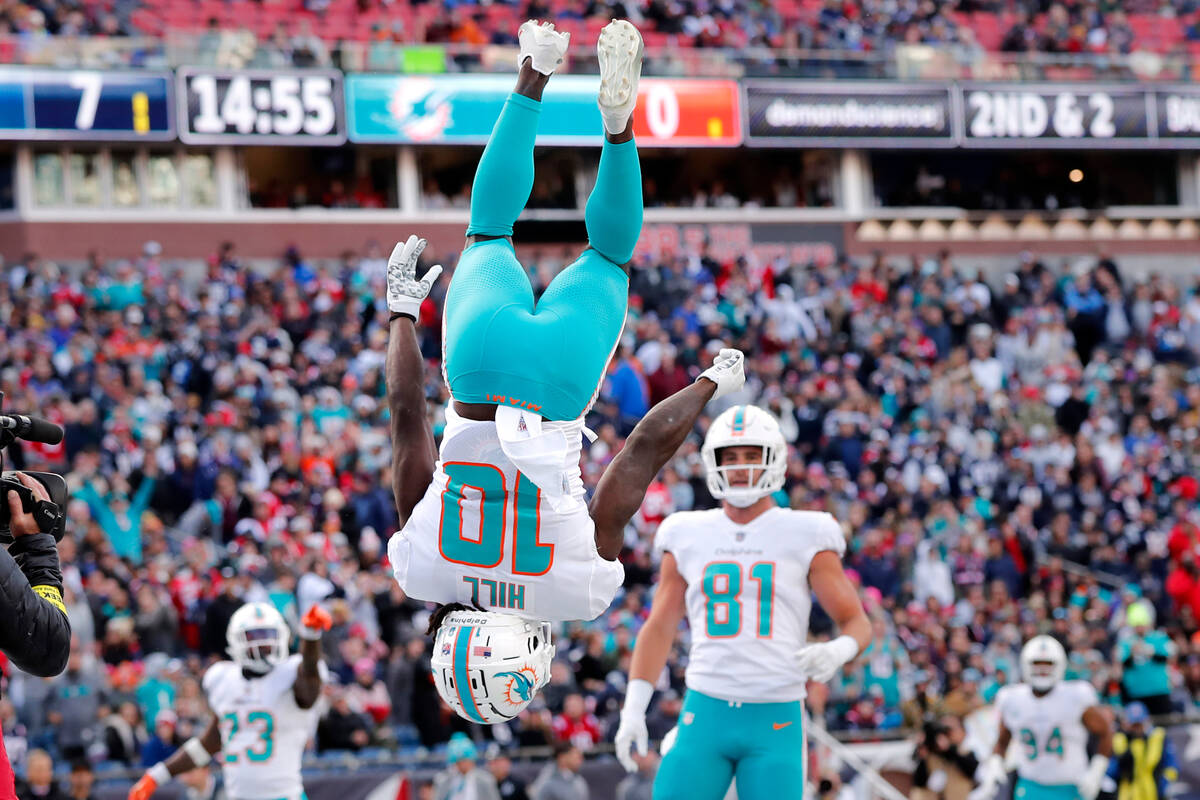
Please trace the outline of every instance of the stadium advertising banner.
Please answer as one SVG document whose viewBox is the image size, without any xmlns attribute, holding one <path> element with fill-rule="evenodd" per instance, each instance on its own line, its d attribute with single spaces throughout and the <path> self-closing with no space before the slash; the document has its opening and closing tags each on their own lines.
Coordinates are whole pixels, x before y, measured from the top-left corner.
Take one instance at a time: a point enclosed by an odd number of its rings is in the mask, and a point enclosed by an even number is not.
<svg viewBox="0 0 1200 800">
<path fill-rule="evenodd" d="M 1016 141 L 1036 141 L 1037 147 L 1135 147 L 1150 144 L 1152 134 L 1148 111 L 1148 93 L 1135 89 L 1084 85 L 1056 86 L 1011 84 L 1007 85 L 969 85 L 961 87 L 965 121 L 963 146 L 1011 148 Z"/>
<path fill-rule="evenodd" d="M 317 70 L 259 70 L 232 71 L 197 69 L 182 69 L 177 72 L 177 100 L 179 108 L 180 138 L 188 144 L 285 144 L 335 146 L 346 142 L 341 72 Z"/>
<path fill-rule="evenodd" d="M 832 82 L 751 81 L 744 83 L 747 144 L 758 146 L 798 146 L 831 147 L 864 146 L 925 148 L 954 147 L 957 143 L 954 121 L 953 93 L 950 86 L 878 83 Z"/>
<path fill-rule="evenodd" d="M 513 85 L 512 75 L 424 76 L 358 74 L 348 76 L 345 88 L 350 141 L 366 143 L 485 143 Z M 738 85 L 732 80 L 641 79 L 633 126 L 640 146 L 703 147 L 733 147 L 742 143 Z M 596 103 L 598 76 L 561 75 L 547 84 L 538 131 L 539 145 L 599 145 L 602 140 L 602 123 Z"/>
<path fill-rule="evenodd" d="M 1187 144 L 1200 145 L 1200 89 L 1192 87 L 1181 88 L 1159 89 L 1155 90 L 1157 134 L 1164 145 L 1182 145 Z"/>
<path fill-rule="evenodd" d="M 0 70 L 0 139 L 82 140 L 91 141 L 171 141 L 176 137 L 170 98 L 170 74 L 150 71 L 122 72 L 5 68 Z"/>
</svg>

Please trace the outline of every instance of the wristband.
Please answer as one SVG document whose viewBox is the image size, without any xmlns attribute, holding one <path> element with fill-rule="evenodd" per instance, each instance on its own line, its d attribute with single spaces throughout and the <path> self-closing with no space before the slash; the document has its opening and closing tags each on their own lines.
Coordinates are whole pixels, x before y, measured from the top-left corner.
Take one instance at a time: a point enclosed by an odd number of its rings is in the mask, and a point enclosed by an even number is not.
<svg viewBox="0 0 1200 800">
<path fill-rule="evenodd" d="M 160 761 L 147 770 L 146 774 L 150 779 L 154 781 L 157 786 L 162 786 L 171 781 L 172 776 L 169 770 L 164 763 Z"/>
<path fill-rule="evenodd" d="M 192 737 L 183 744 L 181 749 L 190 757 L 196 767 L 202 767 L 208 764 L 211 760 L 211 755 L 202 742 L 197 737 Z"/>
<path fill-rule="evenodd" d="M 650 682 L 643 679 L 632 679 L 628 685 L 625 701 L 621 711 L 622 716 L 628 714 L 644 717 L 655 688 Z"/>
<path fill-rule="evenodd" d="M 847 663 L 855 658 L 859 653 L 859 643 L 851 636 L 843 634 L 829 644 L 836 649 L 835 651 L 841 659 L 843 664 Z"/>
<path fill-rule="evenodd" d="M 404 317 L 416 324 L 417 318 L 413 315 L 406 312 L 395 311 L 391 313 L 389 320 L 389 324 L 399 318 Z"/>
<path fill-rule="evenodd" d="M 309 641 L 320 641 L 324 632 L 322 629 L 302 625 L 299 629 L 298 636 L 302 639 Z"/>
</svg>

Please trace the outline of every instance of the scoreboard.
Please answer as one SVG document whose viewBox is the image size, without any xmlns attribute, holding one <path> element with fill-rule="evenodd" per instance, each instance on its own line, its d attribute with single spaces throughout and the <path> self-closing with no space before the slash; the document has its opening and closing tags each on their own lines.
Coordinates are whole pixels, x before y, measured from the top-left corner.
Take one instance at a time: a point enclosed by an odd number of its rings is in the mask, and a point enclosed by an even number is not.
<svg viewBox="0 0 1200 800">
<path fill-rule="evenodd" d="M 221 144 L 232 143 L 274 145 L 281 144 L 335 146 L 346 142 L 342 73 L 325 70 L 213 70 L 188 68 L 177 71 L 177 96 L 181 139 L 187 144 Z"/>
<path fill-rule="evenodd" d="M 171 77 L 169 73 L 148 71 L 125 72 L 0 68 L 0 139 L 170 142 L 176 138 L 171 101 Z"/>
</svg>

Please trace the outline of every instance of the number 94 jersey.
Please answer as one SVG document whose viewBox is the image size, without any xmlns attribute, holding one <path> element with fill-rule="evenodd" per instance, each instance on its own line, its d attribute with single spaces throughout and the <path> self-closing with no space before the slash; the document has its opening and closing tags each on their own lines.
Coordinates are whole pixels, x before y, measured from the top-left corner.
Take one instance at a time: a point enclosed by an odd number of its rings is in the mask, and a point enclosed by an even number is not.
<svg viewBox="0 0 1200 800">
<path fill-rule="evenodd" d="M 232 661 L 221 661 L 210 667 L 203 677 L 202 686 L 211 709 L 218 719 L 221 734 L 222 752 L 215 758 L 221 762 L 227 797 L 239 800 L 297 800 L 303 793 L 301 774 L 302 756 L 309 738 L 314 732 L 323 704 L 320 700 L 309 709 L 301 709 L 294 700 L 293 689 L 301 659 L 300 654 L 293 654 L 262 677 L 246 678 L 239 666 Z M 327 666 L 322 661 L 319 666 L 323 682 L 329 680 Z"/>
<path fill-rule="evenodd" d="M 670 514 L 656 534 L 655 551 L 672 553 L 687 587 L 685 598 L 692 641 L 685 678 L 688 687 L 719 699 L 746 702 L 782 702 L 800 700 L 805 696 L 805 680 L 796 667 L 794 653 L 806 643 L 811 602 L 807 579 L 811 561 L 820 551 L 829 550 L 841 557 L 845 547 L 844 534 L 835 519 L 827 513 L 773 508 L 744 526 L 733 522 L 722 509 Z"/>
<path fill-rule="evenodd" d="M 1083 711 L 1099 704 L 1098 694 L 1089 683 L 1076 680 L 1061 681 L 1047 694 L 1038 698 L 1027 684 L 1005 686 L 997 693 L 995 705 L 1001 721 L 1012 737 L 1010 752 L 1016 750 L 1019 775 L 1027 780 L 1046 785 L 1076 784 L 1088 769 L 1087 743 L 1088 733 L 1082 721 Z"/>
<path fill-rule="evenodd" d="M 611 604 L 625 577 L 621 562 L 604 560 L 597 552 L 594 524 L 583 499 L 583 486 L 579 474 L 579 445 L 565 455 L 561 475 L 565 491 L 552 499 L 515 466 L 502 447 L 495 422 L 466 420 L 447 409 L 447 423 L 433 480 L 402 530 L 392 536 L 387 551 L 394 576 L 408 597 L 436 603 L 478 603 L 482 608 L 540 621 L 592 620 Z"/>
</svg>

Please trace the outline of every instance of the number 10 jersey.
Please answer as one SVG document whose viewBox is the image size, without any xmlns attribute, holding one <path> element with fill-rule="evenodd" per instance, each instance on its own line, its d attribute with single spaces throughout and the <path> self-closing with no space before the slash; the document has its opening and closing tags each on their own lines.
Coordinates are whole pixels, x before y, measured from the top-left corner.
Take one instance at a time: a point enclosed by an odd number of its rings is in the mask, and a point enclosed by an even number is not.
<svg viewBox="0 0 1200 800">
<path fill-rule="evenodd" d="M 579 445 L 567 454 L 562 473 L 569 490 L 552 499 L 519 470 L 505 453 L 494 422 L 463 419 L 448 409 L 447 423 L 433 479 L 404 528 L 391 538 L 387 553 L 396 580 L 408 596 L 433 603 L 477 603 L 487 610 L 504 612 L 539 621 L 593 620 L 611 604 L 625 576 L 621 562 L 604 560 L 597 551 L 594 524 L 589 515 L 578 474 Z"/>
</svg>

